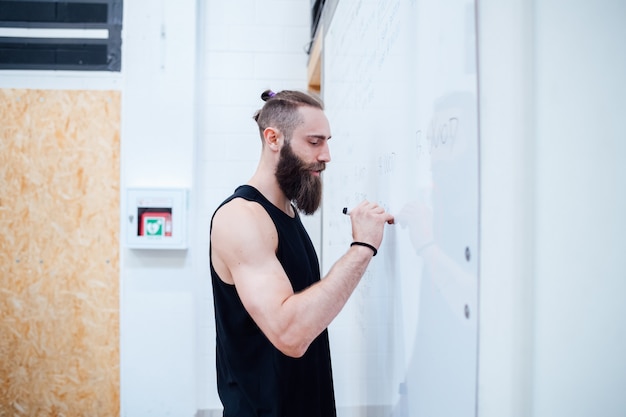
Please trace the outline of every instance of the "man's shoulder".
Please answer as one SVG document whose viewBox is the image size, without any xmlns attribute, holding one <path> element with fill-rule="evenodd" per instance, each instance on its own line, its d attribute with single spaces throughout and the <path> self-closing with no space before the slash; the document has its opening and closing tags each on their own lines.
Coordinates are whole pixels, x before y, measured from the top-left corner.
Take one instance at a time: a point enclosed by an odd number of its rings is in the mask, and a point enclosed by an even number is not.
<svg viewBox="0 0 626 417">
<path fill-rule="evenodd" d="M 269 214 L 263 206 L 256 201 L 235 197 L 220 206 L 215 212 L 211 221 L 210 236 L 211 244 L 219 243 L 217 252 L 218 257 L 230 258 L 234 253 L 250 253 L 251 250 L 259 252 L 259 248 L 275 247 L 277 243 L 277 229 Z"/>
<path fill-rule="evenodd" d="M 260 202 L 241 196 L 235 194 L 223 202 L 214 212 L 212 222 L 212 228 L 219 227 L 223 227 L 233 230 L 240 230 L 252 227 L 255 225 L 266 223 L 273 224 L 268 212 Z"/>
<path fill-rule="evenodd" d="M 266 210 L 260 204 L 253 200 L 249 200 L 239 196 L 235 196 L 226 200 L 215 210 L 214 216 L 214 221 L 219 221 L 220 218 L 227 218 L 233 216 L 237 216 L 246 217 L 250 216 L 255 217 Z"/>
</svg>

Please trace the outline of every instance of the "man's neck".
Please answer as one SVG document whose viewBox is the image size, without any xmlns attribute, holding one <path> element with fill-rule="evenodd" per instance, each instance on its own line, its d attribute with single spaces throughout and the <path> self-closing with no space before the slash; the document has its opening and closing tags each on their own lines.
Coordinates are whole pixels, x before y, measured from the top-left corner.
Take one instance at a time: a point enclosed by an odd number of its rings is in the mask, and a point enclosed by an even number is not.
<svg viewBox="0 0 626 417">
<path fill-rule="evenodd" d="M 271 176 L 257 171 L 249 181 L 247 184 L 257 189 L 269 201 L 288 215 L 292 217 L 295 215 L 291 202 L 282 191 L 273 173 Z"/>
</svg>

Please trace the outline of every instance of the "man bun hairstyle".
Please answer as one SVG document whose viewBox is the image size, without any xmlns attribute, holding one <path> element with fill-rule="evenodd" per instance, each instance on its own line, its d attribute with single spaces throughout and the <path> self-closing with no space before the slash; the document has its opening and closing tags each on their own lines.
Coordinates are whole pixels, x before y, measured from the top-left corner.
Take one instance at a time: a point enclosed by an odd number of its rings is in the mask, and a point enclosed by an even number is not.
<svg viewBox="0 0 626 417">
<path fill-rule="evenodd" d="M 284 90 L 276 93 L 271 90 L 266 90 L 261 94 L 261 98 L 265 103 L 262 108 L 256 111 L 253 118 L 257 123 L 260 135 L 263 140 L 263 131 L 268 127 L 274 127 L 282 132 L 286 140 L 290 140 L 294 129 L 302 122 L 301 117 L 298 111 L 299 106 L 308 106 L 324 110 L 323 103 L 320 98 L 308 93 L 292 90 Z"/>
</svg>

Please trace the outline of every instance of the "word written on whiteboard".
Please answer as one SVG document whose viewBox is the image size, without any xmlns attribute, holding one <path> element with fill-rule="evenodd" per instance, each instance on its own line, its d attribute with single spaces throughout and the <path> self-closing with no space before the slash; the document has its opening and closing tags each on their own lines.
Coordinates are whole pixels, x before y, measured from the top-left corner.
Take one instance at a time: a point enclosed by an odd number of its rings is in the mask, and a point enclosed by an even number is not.
<svg viewBox="0 0 626 417">
<path fill-rule="evenodd" d="M 416 152 L 418 158 L 423 155 L 426 150 L 430 155 L 437 149 L 448 149 L 451 154 L 457 139 L 459 123 L 459 117 L 450 117 L 443 120 L 439 120 L 435 118 L 432 119 L 428 128 L 424 139 L 423 130 L 417 130 L 415 134 Z"/>
</svg>

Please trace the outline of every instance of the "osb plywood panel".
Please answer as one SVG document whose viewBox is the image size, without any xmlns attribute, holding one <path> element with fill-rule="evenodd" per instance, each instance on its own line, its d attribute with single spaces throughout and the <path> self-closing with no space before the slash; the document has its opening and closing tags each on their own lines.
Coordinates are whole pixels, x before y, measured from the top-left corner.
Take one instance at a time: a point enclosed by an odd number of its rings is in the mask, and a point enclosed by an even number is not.
<svg viewBox="0 0 626 417">
<path fill-rule="evenodd" d="M 111 91 L 70 91 L 0 90 L 0 416 L 119 416 L 119 221 L 120 93 Z"/>
</svg>

